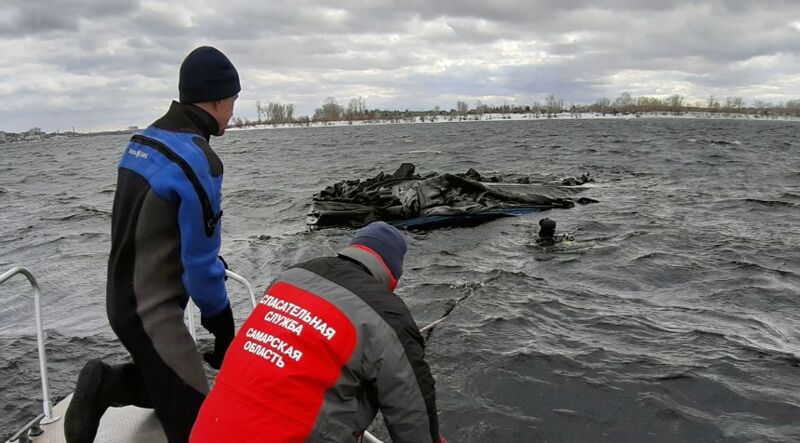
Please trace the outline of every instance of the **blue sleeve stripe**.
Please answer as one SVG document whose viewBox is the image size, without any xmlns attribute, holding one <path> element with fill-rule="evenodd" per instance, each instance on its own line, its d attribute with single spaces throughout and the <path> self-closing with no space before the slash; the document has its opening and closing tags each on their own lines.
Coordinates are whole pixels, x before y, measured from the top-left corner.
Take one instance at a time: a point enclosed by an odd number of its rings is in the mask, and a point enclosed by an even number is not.
<svg viewBox="0 0 800 443">
<path fill-rule="evenodd" d="M 222 215 L 222 210 L 218 213 L 214 212 L 212 204 L 205 189 L 192 168 L 185 160 L 173 151 L 166 145 L 156 140 L 140 135 L 134 135 L 130 141 L 138 143 L 156 150 L 181 168 L 191 183 L 195 190 L 201 203 L 203 215 L 203 224 L 206 236 L 211 237 Z"/>
</svg>

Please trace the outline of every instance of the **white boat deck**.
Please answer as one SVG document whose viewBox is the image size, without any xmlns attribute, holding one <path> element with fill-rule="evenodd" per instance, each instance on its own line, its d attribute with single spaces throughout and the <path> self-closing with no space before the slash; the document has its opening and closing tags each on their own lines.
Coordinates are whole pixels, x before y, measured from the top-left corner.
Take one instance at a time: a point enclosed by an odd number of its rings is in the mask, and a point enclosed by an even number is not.
<svg viewBox="0 0 800 443">
<path fill-rule="evenodd" d="M 132 406 L 118 408 L 113 407 L 108 408 L 102 418 L 99 427 L 94 443 L 168 443 L 162 427 L 153 410 L 140 408 Z M 56 422 L 40 426 L 45 433 L 30 439 L 34 443 L 66 443 L 63 427 L 67 408 L 72 398 L 72 393 L 53 408 L 54 414 L 59 418 Z M 366 431 L 361 441 L 367 443 L 384 443 Z"/>
<path fill-rule="evenodd" d="M 167 441 L 161 426 L 152 409 L 144 409 L 132 406 L 118 408 L 112 407 L 107 409 L 101 420 L 95 443 L 166 443 Z M 31 441 L 37 443 L 65 443 L 63 428 L 66 410 L 71 400 L 72 394 L 54 406 L 54 414 L 61 418 L 53 423 L 40 426 L 45 432 L 37 437 L 32 437 Z"/>
</svg>

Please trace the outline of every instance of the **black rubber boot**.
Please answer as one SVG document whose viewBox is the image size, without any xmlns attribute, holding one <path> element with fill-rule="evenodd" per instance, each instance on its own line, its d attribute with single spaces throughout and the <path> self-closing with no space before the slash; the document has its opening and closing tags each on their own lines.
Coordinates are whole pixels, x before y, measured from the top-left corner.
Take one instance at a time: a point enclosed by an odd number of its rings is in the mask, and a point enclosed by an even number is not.
<svg viewBox="0 0 800 443">
<path fill-rule="evenodd" d="M 101 418 L 106 410 L 111 405 L 111 400 L 107 394 L 107 389 L 103 389 L 104 379 L 108 366 L 99 359 L 92 359 L 84 366 L 79 375 L 74 394 L 65 415 L 64 428 L 66 443 L 92 443 L 95 438 Z"/>
</svg>

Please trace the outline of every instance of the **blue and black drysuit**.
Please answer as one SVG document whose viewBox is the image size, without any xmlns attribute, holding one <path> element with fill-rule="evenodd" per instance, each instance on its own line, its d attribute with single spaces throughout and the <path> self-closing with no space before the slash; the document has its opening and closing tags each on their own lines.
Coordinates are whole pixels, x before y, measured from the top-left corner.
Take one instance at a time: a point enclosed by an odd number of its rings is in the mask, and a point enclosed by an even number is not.
<svg viewBox="0 0 800 443">
<path fill-rule="evenodd" d="M 219 363 L 233 337 L 233 320 L 224 282 L 225 268 L 218 256 L 220 247 L 221 188 L 223 176 L 222 162 L 208 144 L 210 136 L 219 132 L 215 119 L 205 111 L 194 106 L 173 102 L 167 114 L 130 141 L 119 165 L 117 186 L 112 215 L 112 247 L 108 265 L 107 310 L 111 326 L 133 358 L 133 364 L 116 369 L 114 405 L 131 404 L 154 408 L 170 442 L 187 441 L 193 423 L 209 388 L 195 344 L 184 323 L 184 310 L 190 297 L 201 311 L 202 324 L 216 336 L 215 352 L 207 360 Z"/>
</svg>

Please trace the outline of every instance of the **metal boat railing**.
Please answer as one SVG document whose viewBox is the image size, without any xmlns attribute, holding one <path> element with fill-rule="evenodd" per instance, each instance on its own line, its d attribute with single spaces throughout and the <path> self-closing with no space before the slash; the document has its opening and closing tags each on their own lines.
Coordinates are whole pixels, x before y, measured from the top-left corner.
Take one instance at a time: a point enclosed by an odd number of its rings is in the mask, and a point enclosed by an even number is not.
<svg viewBox="0 0 800 443">
<path fill-rule="evenodd" d="M 57 421 L 59 417 L 54 416 L 50 394 L 45 347 L 42 315 L 41 310 L 41 295 L 39 286 L 34 276 L 27 269 L 17 266 L 0 275 L 0 285 L 15 275 L 21 274 L 27 278 L 34 291 L 34 303 L 36 327 L 42 394 L 42 399 L 43 417 L 40 424 L 47 424 Z"/>
<path fill-rule="evenodd" d="M 0 275 L 0 285 L 19 273 L 27 278 L 34 292 L 34 302 L 38 351 L 42 392 L 42 406 L 43 412 L 29 422 L 19 430 L 7 441 L 12 442 L 25 443 L 30 441 L 30 437 L 40 435 L 43 431 L 40 426 L 55 422 L 61 418 L 53 415 L 53 406 L 50 395 L 49 380 L 47 368 L 46 352 L 41 305 L 41 292 L 37 281 L 31 272 L 21 266 L 17 266 Z M 242 284 L 247 288 L 252 306 L 255 307 L 256 301 L 253 289 L 249 282 L 241 276 L 226 269 L 226 273 L 229 278 Z M 195 338 L 195 330 L 193 310 L 191 303 L 189 309 L 189 331 Z"/>
<path fill-rule="evenodd" d="M 248 292 L 252 307 L 255 308 L 257 303 L 254 291 L 248 280 L 241 276 L 231 271 L 226 269 L 226 275 L 228 278 L 238 282 L 245 286 Z M 188 327 L 190 334 L 195 341 L 197 340 L 196 336 L 195 305 L 190 300 L 186 309 L 188 317 Z"/>
<path fill-rule="evenodd" d="M 33 289 L 35 317 L 42 396 L 42 407 L 43 413 L 39 415 L 27 424 L 8 441 L 13 441 L 24 442 L 29 441 L 28 436 L 33 436 L 40 435 L 42 431 L 39 424 L 50 424 L 60 419 L 53 414 L 53 406 L 51 401 L 48 375 L 42 316 L 41 309 L 41 295 L 39 285 L 32 273 L 20 266 L 16 266 L 0 275 L 0 284 L 19 274 L 25 276 Z"/>
<path fill-rule="evenodd" d="M 40 414 L 29 422 L 8 439 L 6 443 L 30 443 L 30 437 L 35 437 L 40 435 L 45 431 L 39 426 L 45 414 Z"/>
</svg>

